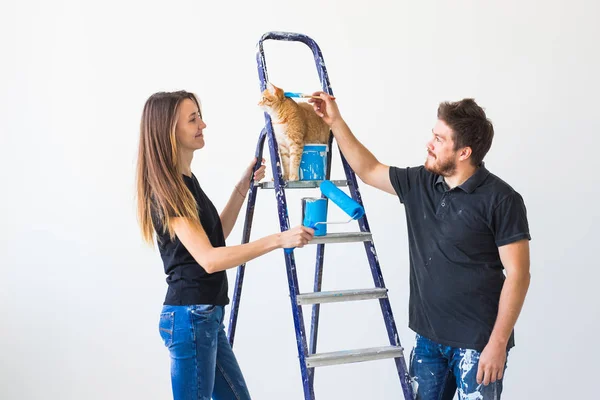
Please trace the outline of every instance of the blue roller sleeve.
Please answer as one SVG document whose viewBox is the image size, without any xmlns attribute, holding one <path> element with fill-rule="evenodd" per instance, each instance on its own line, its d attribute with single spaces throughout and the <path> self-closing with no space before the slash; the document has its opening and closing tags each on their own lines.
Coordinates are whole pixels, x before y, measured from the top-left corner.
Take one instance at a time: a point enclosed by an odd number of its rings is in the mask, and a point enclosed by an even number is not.
<svg viewBox="0 0 600 400">
<path fill-rule="evenodd" d="M 334 203 L 354 220 L 361 218 L 365 212 L 363 207 L 357 202 L 336 186 L 330 181 L 323 181 L 320 185 L 320 189 L 323 195 Z M 315 229 L 315 225 L 306 220 L 305 226 Z M 284 249 L 286 254 L 291 254 L 295 249 L 291 248 Z"/>
<path fill-rule="evenodd" d="M 333 202 L 353 219 L 357 219 L 361 218 L 364 214 L 364 208 L 357 202 L 340 189 L 334 185 L 331 181 L 323 181 L 320 185 L 320 189 L 324 196 L 328 198 Z"/>
</svg>

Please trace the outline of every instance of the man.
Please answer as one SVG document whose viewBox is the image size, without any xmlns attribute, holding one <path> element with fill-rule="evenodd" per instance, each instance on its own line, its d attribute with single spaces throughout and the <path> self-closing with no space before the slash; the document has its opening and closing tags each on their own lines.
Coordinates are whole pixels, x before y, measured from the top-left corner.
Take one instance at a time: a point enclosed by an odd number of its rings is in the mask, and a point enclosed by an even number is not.
<svg viewBox="0 0 600 400">
<path fill-rule="evenodd" d="M 412 352 L 409 367 L 417 400 L 452 399 L 457 389 L 460 399 L 499 399 L 508 351 L 514 344 L 513 329 L 523 304 L 530 281 L 529 264 L 529 230 L 523 198 L 508 185 L 485 168 L 483 159 L 491 146 L 494 130 L 483 109 L 472 99 L 440 104 L 431 140 L 427 144 L 427 157 L 424 166 L 413 168 L 396 168 L 382 164 L 354 136 L 342 118 L 335 100 L 323 92 L 316 92 L 317 98 L 312 100 L 315 111 L 331 128 L 339 147 L 350 165 L 363 182 L 391 194 L 396 194 L 405 207 L 409 238 L 410 276 L 409 326 L 416 332 L 416 345 Z"/>
</svg>

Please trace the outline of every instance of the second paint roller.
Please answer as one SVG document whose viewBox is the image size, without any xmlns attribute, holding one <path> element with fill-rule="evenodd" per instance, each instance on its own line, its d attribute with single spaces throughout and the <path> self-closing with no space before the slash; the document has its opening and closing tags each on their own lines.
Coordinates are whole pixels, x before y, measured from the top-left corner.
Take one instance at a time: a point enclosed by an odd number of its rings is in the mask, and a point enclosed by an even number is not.
<svg viewBox="0 0 600 400">
<path fill-rule="evenodd" d="M 303 199 L 303 225 L 315 229 L 315 236 L 322 236 L 326 234 L 326 229 L 319 227 L 319 225 L 347 223 L 360 218 L 364 215 L 364 208 L 357 202 L 336 186 L 330 181 L 323 181 L 320 185 L 320 189 L 323 195 L 333 202 L 349 216 L 351 220 L 338 222 L 326 222 L 326 209 L 327 205 L 325 199 Z M 294 249 L 284 249 L 287 254 L 291 253 Z"/>
</svg>

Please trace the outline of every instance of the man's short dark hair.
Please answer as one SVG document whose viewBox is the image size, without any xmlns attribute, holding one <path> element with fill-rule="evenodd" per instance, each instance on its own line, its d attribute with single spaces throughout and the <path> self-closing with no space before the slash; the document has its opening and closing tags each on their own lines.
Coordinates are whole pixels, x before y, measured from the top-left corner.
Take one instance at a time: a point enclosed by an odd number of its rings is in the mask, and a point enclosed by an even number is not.
<svg viewBox="0 0 600 400">
<path fill-rule="evenodd" d="M 443 102 L 439 105 L 437 114 L 438 118 L 443 121 L 452 129 L 454 136 L 455 150 L 466 147 L 470 147 L 472 151 L 471 157 L 471 163 L 475 166 L 480 165 L 491 146 L 494 134 L 492 122 L 487 118 L 484 110 L 471 98 L 467 98 L 456 102 Z"/>
</svg>

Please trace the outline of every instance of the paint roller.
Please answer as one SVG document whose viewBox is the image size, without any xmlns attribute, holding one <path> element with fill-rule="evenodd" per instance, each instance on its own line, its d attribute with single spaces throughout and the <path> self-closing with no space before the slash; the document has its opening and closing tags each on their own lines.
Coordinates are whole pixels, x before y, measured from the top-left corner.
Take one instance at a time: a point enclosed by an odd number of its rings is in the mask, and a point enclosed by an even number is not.
<svg viewBox="0 0 600 400">
<path fill-rule="evenodd" d="M 293 98 L 311 98 L 318 99 L 321 97 L 320 96 L 302 93 L 296 92 L 284 92 L 284 96 L 286 97 Z M 331 99 L 335 100 L 335 97 L 331 96 Z"/>
<path fill-rule="evenodd" d="M 360 218 L 364 215 L 364 208 L 357 202 L 336 186 L 330 181 L 323 181 L 320 185 L 320 189 L 323 195 L 334 203 L 348 215 L 350 219 L 346 221 L 332 222 L 326 222 L 322 221 L 316 222 L 311 221 L 311 217 L 310 212 L 303 216 L 304 219 L 303 224 L 308 227 L 314 229 L 319 225 L 324 224 L 345 224 Z M 293 251 L 293 248 L 286 248 L 284 253 L 289 254 Z"/>
<path fill-rule="evenodd" d="M 323 195 L 329 199 L 345 212 L 352 219 L 347 222 L 361 218 L 364 214 L 364 208 L 357 202 L 336 186 L 330 181 L 323 181 L 320 186 L 320 189 Z"/>
</svg>

